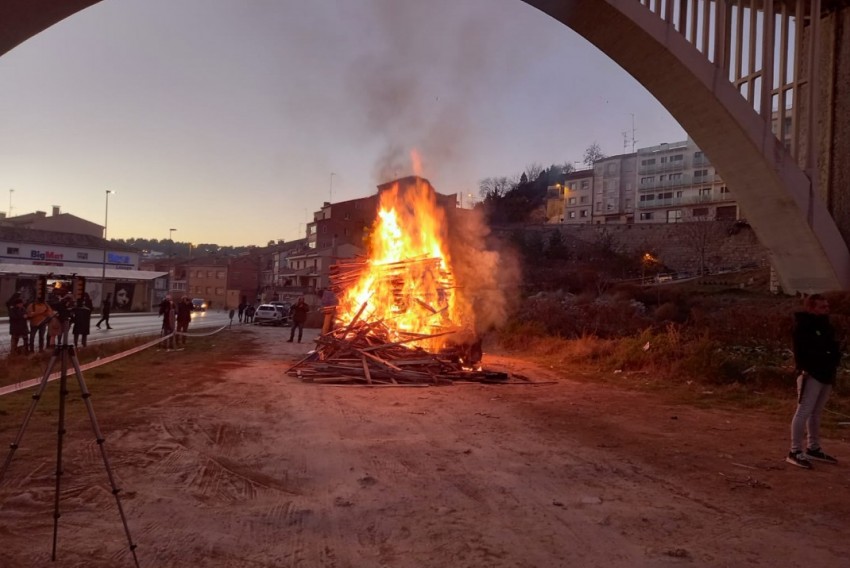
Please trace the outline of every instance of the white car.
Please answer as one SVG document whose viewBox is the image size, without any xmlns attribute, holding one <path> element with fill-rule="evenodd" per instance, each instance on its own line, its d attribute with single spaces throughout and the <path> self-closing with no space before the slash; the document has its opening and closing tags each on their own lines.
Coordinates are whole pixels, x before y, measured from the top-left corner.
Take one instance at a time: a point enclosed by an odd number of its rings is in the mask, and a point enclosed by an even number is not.
<svg viewBox="0 0 850 568">
<path fill-rule="evenodd" d="M 284 315 L 282 307 L 270 304 L 263 304 L 256 308 L 254 316 L 254 322 L 257 324 L 266 324 L 278 326 L 283 325 L 286 319 Z"/>
</svg>

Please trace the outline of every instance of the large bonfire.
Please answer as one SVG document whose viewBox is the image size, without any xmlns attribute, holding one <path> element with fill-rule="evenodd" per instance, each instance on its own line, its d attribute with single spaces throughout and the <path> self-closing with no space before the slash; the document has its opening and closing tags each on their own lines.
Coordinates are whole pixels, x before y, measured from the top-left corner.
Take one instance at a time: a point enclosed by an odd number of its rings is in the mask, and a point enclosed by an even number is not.
<svg viewBox="0 0 850 568">
<path fill-rule="evenodd" d="M 454 277 L 448 247 L 448 229 L 445 210 L 438 202 L 436 193 L 428 181 L 416 176 L 389 183 L 380 193 L 377 217 L 370 234 L 368 257 L 363 261 L 338 265 L 336 282 L 341 299 L 338 320 L 344 325 L 361 318 L 367 321 L 382 321 L 388 331 L 390 341 L 403 340 L 413 334 L 434 336 L 420 344 L 434 351 L 443 346 L 451 332 L 474 328 L 474 315 Z"/>
<path fill-rule="evenodd" d="M 481 357 L 480 343 L 475 336 L 475 322 L 471 303 L 452 271 L 446 214 L 432 186 L 423 178 L 409 177 L 381 186 L 376 220 L 370 230 L 367 256 L 332 266 L 331 285 L 339 298 L 336 328 L 317 338 L 317 350 L 290 369 L 291 373 L 312 382 L 376 384 L 449 383 L 457 380 L 504 381 L 507 375 L 475 369 Z"/>
</svg>

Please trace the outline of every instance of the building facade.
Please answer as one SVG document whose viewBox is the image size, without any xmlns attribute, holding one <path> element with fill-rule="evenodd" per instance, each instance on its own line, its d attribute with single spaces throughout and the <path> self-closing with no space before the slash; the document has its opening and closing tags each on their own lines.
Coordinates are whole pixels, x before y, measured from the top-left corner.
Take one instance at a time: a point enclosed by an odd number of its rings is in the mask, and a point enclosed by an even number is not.
<svg viewBox="0 0 850 568">
<path fill-rule="evenodd" d="M 597 224 L 612 223 L 629 223 L 634 222 L 634 202 L 635 198 L 636 154 L 623 154 L 597 160 L 593 165 L 593 207 L 592 222 Z"/>
</svg>

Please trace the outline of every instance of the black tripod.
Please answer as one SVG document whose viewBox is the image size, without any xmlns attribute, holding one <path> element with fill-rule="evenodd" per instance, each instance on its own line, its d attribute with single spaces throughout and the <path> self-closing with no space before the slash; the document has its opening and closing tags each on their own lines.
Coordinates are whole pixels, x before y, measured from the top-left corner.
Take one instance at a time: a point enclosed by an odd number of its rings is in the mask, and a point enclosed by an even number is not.
<svg viewBox="0 0 850 568">
<path fill-rule="evenodd" d="M 62 459 L 63 441 L 65 433 L 65 409 L 68 392 L 67 381 L 69 363 L 73 366 L 96 440 L 99 447 L 112 492 L 115 497 L 119 514 L 121 518 L 135 566 L 140 567 L 135 551 L 136 546 L 133 542 L 119 495 L 120 491 L 116 484 L 104 445 L 105 440 L 98 425 L 93 407 L 90 399 L 91 395 L 86 386 L 73 344 L 68 341 L 69 323 L 64 321 L 62 334 L 56 337 L 56 345 L 36 393 L 31 396 L 33 400 L 15 439 L 10 445 L 10 451 L 0 471 L 0 481 L 1 483 L 11 463 L 13 456 L 21 441 L 27 426 L 46 387 L 56 362 L 60 361 L 60 392 L 57 443 L 56 476 L 54 503 L 54 525 L 53 530 L 52 561 L 56 560 L 58 529 L 61 480 L 63 473 Z"/>
</svg>

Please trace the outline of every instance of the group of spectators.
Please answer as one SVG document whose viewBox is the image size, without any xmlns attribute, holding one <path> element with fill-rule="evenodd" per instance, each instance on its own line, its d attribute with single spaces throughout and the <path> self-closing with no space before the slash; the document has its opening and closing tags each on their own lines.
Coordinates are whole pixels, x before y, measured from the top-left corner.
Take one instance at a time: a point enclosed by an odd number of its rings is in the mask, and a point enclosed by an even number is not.
<svg viewBox="0 0 850 568">
<path fill-rule="evenodd" d="M 84 293 L 83 297 L 75 300 L 67 287 L 57 282 L 46 298 L 39 297 L 27 304 L 20 292 L 16 292 L 5 302 L 9 318 L 9 330 L 11 338 L 10 354 L 15 355 L 35 353 L 35 341 L 38 337 L 38 353 L 57 345 L 66 332 L 72 332 L 75 346 L 86 346 L 89 333 L 93 303 L 88 293 Z"/>
<path fill-rule="evenodd" d="M 179 301 L 175 302 L 170 295 L 166 295 L 165 299 L 160 304 L 159 311 L 159 315 L 163 318 L 161 334 L 165 339 L 165 349 L 174 349 L 178 345 L 186 345 L 186 334 L 191 318 L 191 314 L 193 310 L 193 305 L 192 300 L 188 297 L 184 296 Z"/>
</svg>

